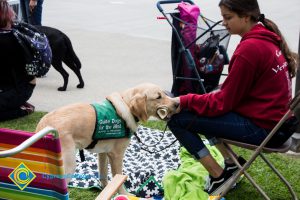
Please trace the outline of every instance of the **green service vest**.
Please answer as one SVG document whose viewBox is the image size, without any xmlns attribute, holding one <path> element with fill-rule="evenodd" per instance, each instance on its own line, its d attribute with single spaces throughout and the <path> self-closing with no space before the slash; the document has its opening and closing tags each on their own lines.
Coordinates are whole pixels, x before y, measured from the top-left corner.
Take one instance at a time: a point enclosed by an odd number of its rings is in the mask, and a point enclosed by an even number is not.
<svg viewBox="0 0 300 200">
<path fill-rule="evenodd" d="M 118 138 L 131 137 L 131 134 L 128 128 L 127 128 L 124 120 L 118 116 L 114 107 L 107 99 L 100 104 L 98 103 L 93 103 L 92 106 L 94 107 L 96 114 L 96 121 L 95 130 L 93 134 L 93 140 L 107 139 Z"/>
</svg>

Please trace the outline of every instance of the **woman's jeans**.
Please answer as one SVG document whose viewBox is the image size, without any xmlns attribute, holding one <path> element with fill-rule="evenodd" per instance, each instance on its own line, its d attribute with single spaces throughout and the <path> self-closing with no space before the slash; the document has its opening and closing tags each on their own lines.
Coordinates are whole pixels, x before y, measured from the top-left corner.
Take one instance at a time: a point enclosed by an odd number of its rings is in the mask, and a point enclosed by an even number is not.
<svg viewBox="0 0 300 200">
<path fill-rule="evenodd" d="M 5 90 L 4 90 L 0 88 L 0 121 L 12 119 L 23 116 L 28 112 L 24 112 L 20 107 L 22 105 L 32 96 L 33 91 L 35 87 L 35 85 L 28 83 L 24 83 L 18 85 L 17 89 L 13 87 L 9 89 Z"/>
<path fill-rule="evenodd" d="M 198 134 L 204 135 L 210 142 L 210 144 L 217 144 L 217 138 L 223 138 L 247 143 L 256 145 L 260 145 L 262 141 L 266 138 L 267 134 L 266 130 L 255 125 L 248 119 L 239 115 L 236 113 L 232 112 L 216 117 L 203 117 L 188 111 L 183 111 L 175 115 L 174 115 L 168 123 L 168 127 L 179 141 L 189 152 L 192 155 L 197 159 L 200 159 L 210 154 L 202 140 Z"/>
<path fill-rule="evenodd" d="M 37 0 L 37 4 L 35 8 L 34 8 L 32 12 L 30 12 L 29 4 L 30 0 L 22 0 L 20 1 L 22 13 L 23 22 L 24 21 L 33 25 L 41 25 L 42 20 L 42 16 L 43 4 L 44 0 Z"/>
</svg>

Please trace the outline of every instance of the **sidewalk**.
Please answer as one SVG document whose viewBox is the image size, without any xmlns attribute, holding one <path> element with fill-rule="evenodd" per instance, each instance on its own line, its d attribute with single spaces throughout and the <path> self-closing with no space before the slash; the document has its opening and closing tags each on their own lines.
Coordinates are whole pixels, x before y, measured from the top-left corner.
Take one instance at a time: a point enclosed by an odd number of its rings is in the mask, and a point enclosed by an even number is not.
<svg viewBox="0 0 300 200">
<path fill-rule="evenodd" d="M 165 89 L 170 89 L 172 81 L 170 55 L 170 42 L 159 38 L 160 33 L 152 38 L 148 36 L 143 36 L 145 29 L 148 33 L 155 32 L 157 26 L 164 27 L 167 34 L 171 34 L 170 28 L 165 22 L 161 22 L 156 20 L 157 13 L 149 14 L 157 10 L 152 0 L 147 3 L 152 6 L 152 11 L 142 14 L 142 9 L 136 8 L 132 11 L 133 7 L 146 6 L 138 1 L 127 1 L 123 4 L 120 2 L 107 2 L 70 0 L 64 1 L 52 0 L 50 1 L 45 1 L 43 19 L 44 25 L 57 27 L 68 35 L 72 41 L 75 50 L 82 63 L 82 75 L 85 82 L 85 89 L 77 89 L 78 80 L 74 73 L 66 68 L 70 75 L 68 87 L 66 92 L 60 92 L 56 89 L 63 84 L 62 76 L 52 67 L 45 78 L 38 79 L 38 83 L 30 102 L 36 106 L 36 110 L 41 111 L 50 111 L 58 107 L 75 102 L 90 102 L 101 101 L 109 94 L 115 91 L 119 91 L 143 82 L 153 82 Z"/>
</svg>

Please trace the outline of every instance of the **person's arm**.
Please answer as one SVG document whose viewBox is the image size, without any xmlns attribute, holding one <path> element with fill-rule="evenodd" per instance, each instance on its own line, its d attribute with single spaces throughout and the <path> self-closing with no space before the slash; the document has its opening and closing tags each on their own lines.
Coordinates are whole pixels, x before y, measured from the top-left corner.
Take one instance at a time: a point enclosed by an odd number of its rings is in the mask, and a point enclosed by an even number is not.
<svg viewBox="0 0 300 200">
<path fill-rule="evenodd" d="M 35 85 L 36 85 L 36 77 L 35 77 L 28 83 Z"/>
<path fill-rule="evenodd" d="M 243 56 L 239 55 L 240 56 L 233 57 L 231 65 L 232 65 L 231 71 L 226 79 L 222 85 L 221 90 L 211 93 L 201 95 L 197 94 L 189 94 L 180 96 L 180 109 L 187 109 L 195 112 L 201 115 L 206 116 L 216 116 L 221 115 L 230 111 L 234 109 L 237 104 L 244 98 L 246 98 L 249 91 L 255 80 L 255 64 L 247 61 Z"/>
<path fill-rule="evenodd" d="M 32 12 L 34 8 L 35 8 L 37 4 L 37 0 L 30 0 L 29 5 L 30 12 Z"/>
</svg>

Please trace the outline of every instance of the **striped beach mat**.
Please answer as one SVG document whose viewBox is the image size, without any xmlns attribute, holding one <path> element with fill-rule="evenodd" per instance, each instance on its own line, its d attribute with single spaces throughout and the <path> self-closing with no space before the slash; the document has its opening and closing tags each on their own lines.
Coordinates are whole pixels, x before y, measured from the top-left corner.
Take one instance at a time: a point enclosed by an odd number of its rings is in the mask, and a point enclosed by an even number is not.
<svg viewBox="0 0 300 200">
<path fill-rule="evenodd" d="M 69 199 L 66 182 L 63 176 L 63 167 L 62 162 L 60 142 L 51 135 L 47 135 L 23 151 L 11 157 L 0 158 L 0 199 L 27 199 L 34 200 L 41 199 L 50 200 L 55 199 L 64 200 Z M 0 151 L 9 150 L 19 145 L 34 134 L 30 132 L 0 128 Z"/>
</svg>

